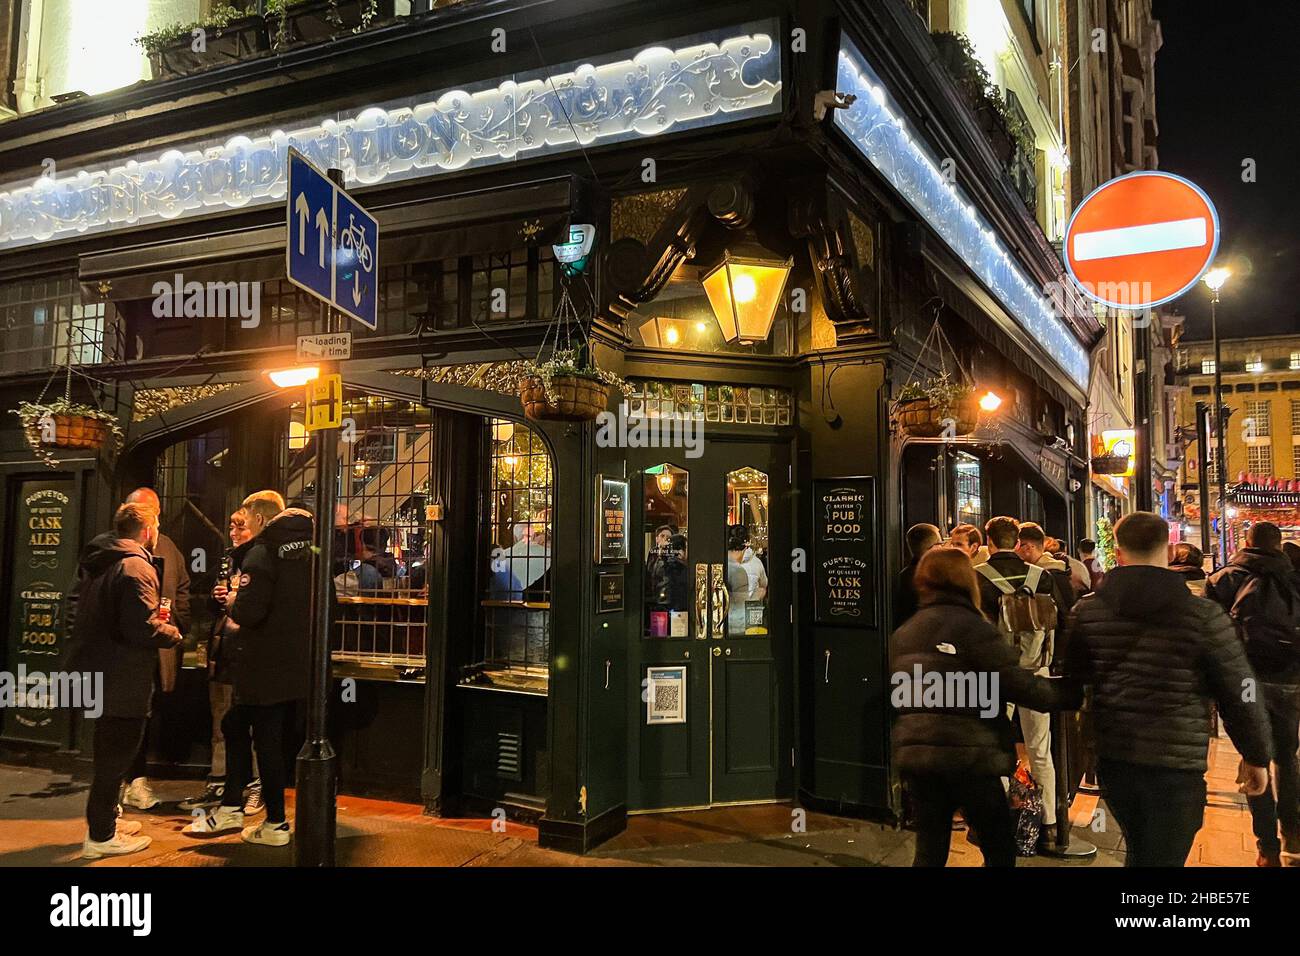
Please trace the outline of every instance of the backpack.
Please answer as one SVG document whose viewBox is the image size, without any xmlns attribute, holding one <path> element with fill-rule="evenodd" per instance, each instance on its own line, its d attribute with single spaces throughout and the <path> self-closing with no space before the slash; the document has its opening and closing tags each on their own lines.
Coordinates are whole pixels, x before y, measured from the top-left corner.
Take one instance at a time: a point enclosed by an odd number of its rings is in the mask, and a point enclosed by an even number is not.
<svg viewBox="0 0 1300 956">
<path fill-rule="evenodd" d="M 1300 665 L 1300 595 L 1290 582 L 1273 574 L 1251 574 L 1238 590 L 1229 613 L 1239 627 L 1250 657 L 1255 661 L 1271 668 L 1283 669 Z"/>
<path fill-rule="evenodd" d="M 1035 669 L 1049 665 L 1051 657 L 1051 642 L 1046 635 L 1057 628 L 1057 609 L 1051 595 L 1036 593 L 1045 570 L 1035 565 L 1027 565 L 1025 581 L 1018 590 L 989 563 L 976 566 L 977 571 L 995 586 L 1000 593 L 996 623 L 1000 630 L 1021 653 L 1020 666 Z"/>
</svg>

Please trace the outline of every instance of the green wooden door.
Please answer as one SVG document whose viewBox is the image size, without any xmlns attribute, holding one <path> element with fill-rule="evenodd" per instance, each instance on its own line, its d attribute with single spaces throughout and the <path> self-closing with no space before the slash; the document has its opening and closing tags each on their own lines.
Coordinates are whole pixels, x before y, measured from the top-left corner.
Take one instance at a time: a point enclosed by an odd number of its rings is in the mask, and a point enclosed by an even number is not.
<svg viewBox="0 0 1300 956">
<path fill-rule="evenodd" d="M 789 795 L 791 786 L 790 517 L 788 448 L 784 445 L 710 438 L 700 459 L 687 459 L 679 449 L 634 451 L 629 459 L 633 504 L 633 551 L 627 591 L 634 683 L 641 690 L 633 702 L 629 728 L 631 809 L 672 809 L 774 800 Z"/>
</svg>

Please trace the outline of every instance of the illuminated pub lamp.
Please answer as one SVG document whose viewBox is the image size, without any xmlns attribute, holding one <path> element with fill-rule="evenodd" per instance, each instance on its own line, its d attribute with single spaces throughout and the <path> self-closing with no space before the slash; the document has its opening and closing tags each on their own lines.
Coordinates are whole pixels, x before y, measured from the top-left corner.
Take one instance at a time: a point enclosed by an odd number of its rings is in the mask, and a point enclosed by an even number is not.
<svg viewBox="0 0 1300 956">
<path fill-rule="evenodd" d="M 740 252 L 726 251 L 721 261 L 703 277 L 702 283 L 718 322 L 724 339 L 746 345 L 766 340 L 770 334 L 776 310 L 793 264 L 793 259 L 780 260 L 773 257 L 760 247 L 745 247 Z"/>
<path fill-rule="evenodd" d="M 287 388 L 300 387 L 319 376 L 319 366 L 298 366 L 290 368 L 273 370 L 267 373 L 271 381 L 279 388 Z"/>
</svg>

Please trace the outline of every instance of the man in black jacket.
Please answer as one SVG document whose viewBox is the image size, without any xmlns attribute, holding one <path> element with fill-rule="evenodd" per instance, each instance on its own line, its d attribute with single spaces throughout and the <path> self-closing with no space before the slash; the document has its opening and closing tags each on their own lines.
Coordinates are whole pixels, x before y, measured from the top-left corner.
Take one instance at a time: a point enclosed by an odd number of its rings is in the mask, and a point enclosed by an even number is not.
<svg viewBox="0 0 1300 956">
<path fill-rule="evenodd" d="M 79 608 L 75 619 L 69 668 L 104 675 L 104 706 L 94 730 L 94 775 L 86 806 L 88 833 L 81 856 L 87 859 L 137 852 L 149 846 L 150 838 L 139 836 L 139 823 L 118 825 L 116 809 L 120 784 L 145 735 L 159 648 L 178 645 L 182 636 L 176 627 L 159 619 L 158 577 L 149 552 L 158 535 L 157 513 L 139 504 L 123 504 L 114 518 L 114 538 L 108 542 L 100 535 L 84 550 L 79 569 Z"/>
<path fill-rule="evenodd" d="M 1296 627 L 1300 626 L 1300 579 L 1283 551 L 1281 530 L 1272 522 L 1256 522 L 1247 532 L 1245 548 L 1235 554 L 1230 564 L 1207 579 L 1206 596 L 1228 611 L 1245 643 L 1245 653 L 1260 682 L 1259 694 L 1268 715 L 1274 754 L 1273 785 L 1249 800 L 1260 866 L 1280 866 L 1284 853 L 1289 864 L 1300 865 L 1300 768 L 1297 761 L 1297 748 L 1300 744 L 1300 649 Z M 1280 822 L 1282 841 L 1277 837 Z"/>
<path fill-rule="evenodd" d="M 1251 693 L 1254 677 L 1231 622 L 1217 605 L 1191 594 L 1181 577 L 1167 568 L 1168 524 L 1156 514 L 1134 511 L 1114 526 L 1119 566 L 1109 572 L 1098 591 L 1080 600 L 1068 624 L 1064 672 L 1092 686 L 1100 785 L 1105 803 L 1125 835 L 1128 866 L 1183 866 L 1202 821 L 1205 802 L 1210 698 L 1216 701 L 1230 738 L 1243 758 L 1241 790 L 1251 797 L 1264 790 L 1271 750 L 1265 710 Z"/>
<path fill-rule="evenodd" d="M 187 835 L 208 836 L 241 829 L 245 842 L 282 847 L 290 842 L 290 828 L 285 815 L 284 792 L 289 778 L 284 756 L 285 738 L 297 703 L 307 698 L 313 525 L 312 515 L 302 509 L 286 509 L 270 521 L 254 540 L 243 561 L 237 594 L 228 609 L 235 624 L 233 674 L 234 704 L 222 725 L 227 747 L 227 775 L 221 806 L 184 828 Z M 267 817 L 260 826 L 244 828 L 243 793 L 253 774 L 249 734 L 256 750 Z"/>
<path fill-rule="evenodd" d="M 909 560 L 900 573 L 896 582 L 894 606 L 894 626 L 898 626 L 916 613 L 918 606 L 918 598 L 913 583 L 913 579 L 917 565 L 926 552 L 940 543 L 942 534 L 934 524 L 921 523 L 912 526 L 906 533 L 905 540 Z"/>
</svg>

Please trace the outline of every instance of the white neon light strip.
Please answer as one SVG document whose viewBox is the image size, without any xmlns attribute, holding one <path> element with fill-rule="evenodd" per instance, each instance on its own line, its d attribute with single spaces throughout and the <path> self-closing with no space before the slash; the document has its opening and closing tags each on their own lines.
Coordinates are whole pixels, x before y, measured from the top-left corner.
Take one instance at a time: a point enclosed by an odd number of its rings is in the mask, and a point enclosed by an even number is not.
<svg viewBox="0 0 1300 956">
<path fill-rule="evenodd" d="M 1204 217 L 1081 233 L 1074 237 L 1073 254 L 1075 261 L 1083 261 L 1207 246 L 1209 224 Z"/>
<path fill-rule="evenodd" d="M 253 129 L 222 141 L 197 142 L 144 157 L 120 157 L 99 168 L 73 170 L 0 187 L 0 250 L 284 201 L 287 182 L 287 150 L 292 145 L 321 168 L 341 168 L 351 187 L 429 177 L 459 169 L 573 151 L 586 146 L 653 137 L 680 130 L 714 126 L 781 111 L 781 66 L 776 21 L 769 20 L 737 26 L 726 31 L 681 38 L 628 55 L 611 52 L 603 62 L 571 63 L 540 72 L 504 78 L 468 90 L 456 88 L 302 123 L 286 130 Z"/>
<path fill-rule="evenodd" d="M 1089 379 L 1089 354 L 1054 308 L 1045 291 L 1030 280 L 985 218 L 974 209 L 964 191 L 950 181 L 919 137 L 914 138 L 903 115 L 877 75 L 851 40 L 841 38 L 835 90 L 856 95 L 856 101 L 847 108 L 834 110 L 834 123 L 869 162 L 919 214 L 1004 307 L 1009 315 L 1043 348 L 1081 389 L 1087 390 Z"/>
</svg>

